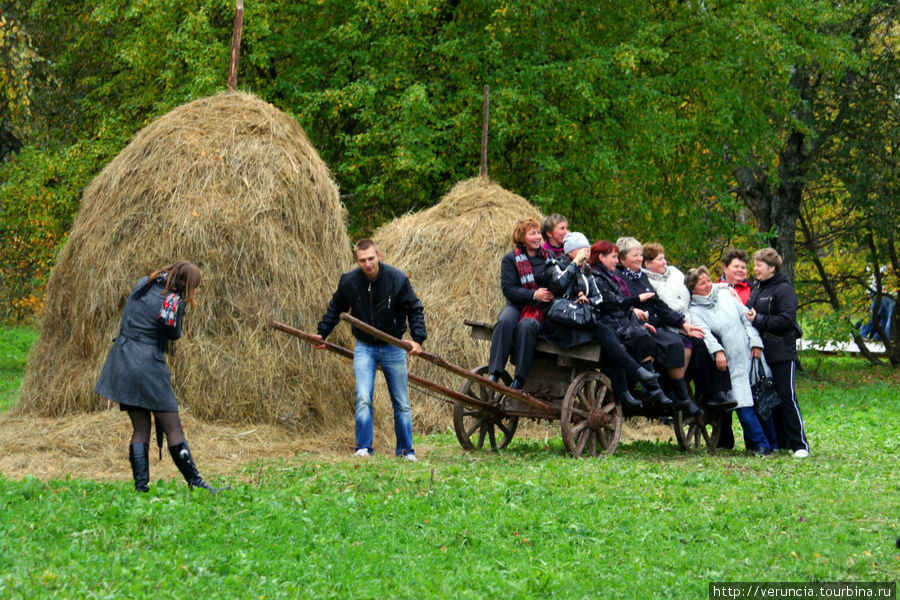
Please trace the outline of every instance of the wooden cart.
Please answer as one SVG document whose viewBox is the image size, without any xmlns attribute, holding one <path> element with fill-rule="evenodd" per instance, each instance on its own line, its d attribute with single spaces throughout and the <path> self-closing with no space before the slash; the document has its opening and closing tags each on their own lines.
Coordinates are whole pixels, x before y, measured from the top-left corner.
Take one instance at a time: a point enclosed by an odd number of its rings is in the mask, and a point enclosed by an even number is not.
<svg viewBox="0 0 900 600">
<path fill-rule="evenodd" d="M 620 439 L 624 419 L 632 417 L 672 417 L 676 439 L 683 450 L 692 452 L 714 449 L 718 440 L 719 413 L 689 417 L 678 411 L 659 406 L 622 407 L 612 395 L 608 377 L 603 372 L 600 346 L 594 342 L 571 348 L 560 348 L 540 339 L 536 347 L 533 366 L 522 391 L 510 388 L 512 377 L 504 372 L 497 383 L 487 378 L 487 364 L 469 370 L 424 351 L 417 356 L 463 377 L 463 382 L 458 391 L 413 375 L 408 376 L 412 384 L 436 392 L 453 405 L 454 430 L 462 447 L 468 450 L 490 449 L 495 451 L 507 447 L 515 434 L 520 418 L 559 420 L 564 446 L 575 457 L 606 455 L 614 453 Z M 408 349 L 408 344 L 343 313 L 341 319 L 385 342 Z M 467 320 L 463 323 L 470 328 L 473 338 L 490 342 L 494 325 Z M 271 320 L 270 326 L 315 344 L 321 344 L 313 336 Z M 328 350 L 350 359 L 353 352 L 330 343 L 324 343 Z"/>
<path fill-rule="evenodd" d="M 608 378 L 602 371 L 600 344 L 590 343 L 571 348 L 560 348 L 540 339 L 536 347 L 533 366 L 522 392 L 543 402 L 547 410 L 542 411 L 502 392 L 487 387 L 476 380 L 467 377 L 460 389 L 463 394 L 479 400 L 479 406 L 469 406 L 459 400 L 454 403 L 454 430 L 462 446 L 467 449 L 484 448 L 487 442 L 493 450 L 505 448 L 514 436 L 520 417 L 540 419 L 545 418 L 559 418 L 564 447 L 575 457 L 613 453 L 619 442 L 624 419 L 641 416 L 651 418 L 672 416 L 675 437 L 684 451 L 696 452 L 715 448 L 718 441 L 719 412 L 689 417 L 680 411 L 650 404 L 634 408 L 621 406 L 612 395 Z M 465 320 L 473 338 L 490 342 L 494 325 L 475 321 Z M 473 370 L 478 375 L 487 375 L 487 364 Z M 493 411 L 487 411 L 479 407 L 485 403 L 498 408 Z M 507 385 L 513 380 L 507 372 L 501 379 Z"/>
</svg>

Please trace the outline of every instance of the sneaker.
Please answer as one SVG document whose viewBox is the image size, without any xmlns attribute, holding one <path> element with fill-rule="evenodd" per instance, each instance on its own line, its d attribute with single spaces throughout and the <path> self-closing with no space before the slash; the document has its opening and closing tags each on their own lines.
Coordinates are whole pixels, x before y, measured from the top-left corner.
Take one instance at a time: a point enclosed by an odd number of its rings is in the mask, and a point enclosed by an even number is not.
<svg viewBox="0 0 900 600">
<path fill-rule="evenodd" d="M 753 450 L 754 454 L 761 457 L 770 456 L 775 452 L 771 448 L 759 447 Z"/>
<path fill-rule="evenodd" d="M 809 456 L 809 452 L 807 450 L 803 449 L 797 449 L 793 454 L 794 457 L 799 458 L 805 458 Z"/>
<path fill-rule="evenodd" d="M 356 451 L 355 450 L 354 456 L 361 457 L 368 457 L 371 455 L 369 451 L 365 448 L 361 448 Z"/>
<path fill-rule="evenodd" d="M 407 461 L 414 462 L 418 462 L 418 459 L 415 454 L 411 453 L 410 453 L 403 456 L 403 459 Z"/>
</svg>

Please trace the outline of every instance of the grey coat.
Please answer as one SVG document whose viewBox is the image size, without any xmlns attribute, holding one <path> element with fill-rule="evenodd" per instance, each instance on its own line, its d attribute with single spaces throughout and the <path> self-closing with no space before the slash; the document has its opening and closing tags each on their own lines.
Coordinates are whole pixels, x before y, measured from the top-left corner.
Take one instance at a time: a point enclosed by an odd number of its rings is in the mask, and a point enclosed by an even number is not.
<svg viewBox="0 0 900 600">
<path fill-rule="evenodd" d="M 763 348 L 763 343 L 757 331 L 745 316 L 745 308 L 730 292 L 727 288 L 714 287 L 708 296 L 693 295 L 689 309 L 692 323 L 702 328 L 705 334 L 704 342 L 712 358 L 719 351 L 724 351 L 727 359 L 732 386 L 729 396 L 741 408 L 753 406 L 749 377 L 751 361 L 751 348 Z"/>
<path fill-rule="evenodd" d="M 179 302 L 175 325 L 171 327 L 164 326 L 157 319 L 163 300 L 163 283 L 155 282 L 147 293 L 135 299 L 136 292 L 148 282 L 145 276 L 134 286 L 123 311 L 119 332 L 109 353 L 94 391 L 99 395 L 122 404 L 162 412 L 174 412 L 178 410 L 169 370 L 162 350 L 167 340 L 180 338 L 185 302 Z"/>
</svg>

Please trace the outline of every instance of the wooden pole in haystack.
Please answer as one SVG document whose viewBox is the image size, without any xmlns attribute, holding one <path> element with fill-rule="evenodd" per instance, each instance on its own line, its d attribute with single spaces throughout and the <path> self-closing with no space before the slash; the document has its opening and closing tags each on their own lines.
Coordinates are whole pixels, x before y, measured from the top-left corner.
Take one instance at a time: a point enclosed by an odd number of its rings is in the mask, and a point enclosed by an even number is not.
<svg viewBox="0 0 900 600">
<path fill-rule="evenodd" d="M 243 0 L 236 0 L 236 10 L 233 31 L 232 46 L 227 87 L 228 91 L 234 91 L 236 87 L 236 83 L 239 55 L 242 32 L 243 20 Z"/>
<path fill-rule="evenodd" d="M 487 147 L 489 123 L 489 87 L 486 83 L 484 86 L 484 97 L 483 124 L 483 128 L 481 148 L 481 158 L 480 175 L 483 177 L 487 177 L 488 173 L 487 166 Z"/>
</svg>

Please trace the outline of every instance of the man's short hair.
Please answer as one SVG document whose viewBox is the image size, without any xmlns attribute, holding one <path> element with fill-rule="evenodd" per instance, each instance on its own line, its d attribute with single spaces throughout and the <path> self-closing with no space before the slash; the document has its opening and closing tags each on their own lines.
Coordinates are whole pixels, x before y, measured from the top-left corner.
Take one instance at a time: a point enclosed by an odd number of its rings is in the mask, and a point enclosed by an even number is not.
<svg viewBox="0 0 900 600">
<path fill-rule="evenodd" d="M 564 222 L 568 222 L 567 218 L 560 214 L 554 213 L 543 218 L 540 225 L 540 232 L 544 240 L 547 241 L 550 234 L 557 225 Z"/>
<path fill-rule="evenodd" d="M 358 257 L 358 252 L 374 247 L 377 254 L 378 250 L 377 246 L 373 240 L 369 238 L 363 238 L 356 242 L 353 248 L 354 258 Z"/>
<path fill-rule="evenodd" d="M 532 229 L 539 229 L 540 225 L 536 219 L 530 217 L 528 218 L 519 220 L 515 223 L 512 234 L 512 240 L 514 244 L 524 244 L 527 232 Z"/>
<path fill-rule="evenodd" d="M 782 258 L 775 249 L 768 247 L 757 250 L 752 256 L 753 260 L 762 262 L 774 268 L 776 272 L 780 271 L 782 264 Z"/>
<path fill-rule="evenodd" d="M 731 247 L 729 247 L 724 252 L 722 256 L 722 265 L 727 268 L 735 258 L 736 259 L 741 261 L 746 264 L 749 263 L 749 257 L 747 252 L 743 250 Z"/>
</svg>

